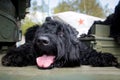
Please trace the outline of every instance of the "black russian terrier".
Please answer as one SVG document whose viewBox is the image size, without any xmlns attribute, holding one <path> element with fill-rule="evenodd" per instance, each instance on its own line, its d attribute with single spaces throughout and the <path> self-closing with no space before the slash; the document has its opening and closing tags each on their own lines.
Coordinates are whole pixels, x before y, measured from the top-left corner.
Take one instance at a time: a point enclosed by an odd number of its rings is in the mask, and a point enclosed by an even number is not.
<svg viewBox="0 0 120 80">
<path fill-rule="evenodd" d="M 60 22 L 55 20 L 50 19 L 45 21 L 40 27 L 37 25 L 29 29 L 28 30 L 26 34 L 26 43 L 17 48 L 10 49 L 6 55 L 2 58 L 2 64 L 5 66 L 17 66 L 21 67 L 22 66 L 33 65 L 37 65 L 38 67 L 39 68 L 44 69 L 48 69 L 56 67 L 76 67 L 82 65 L 90 65 L 96 67 L 106 67 L 110 66 L 119 67 L 119 64 L 116 57 L 109 53 L 104 53 L 98 52 L 95 50 L 87 46 L 77 38 L 77 36 L 78 32 L 73 28 L 69 25 L 65 23 Z"/>
</svg>

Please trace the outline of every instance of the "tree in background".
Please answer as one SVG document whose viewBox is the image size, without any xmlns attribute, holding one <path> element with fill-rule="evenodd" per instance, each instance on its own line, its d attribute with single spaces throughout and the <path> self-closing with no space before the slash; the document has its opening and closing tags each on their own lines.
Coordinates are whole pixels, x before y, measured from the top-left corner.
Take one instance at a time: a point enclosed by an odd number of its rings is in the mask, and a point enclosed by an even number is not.
<svg viewBox="0 0 120 80">
<path fill-rule="evenodd" d="M 78 6 L 78 10 L 79 8 L 81 13 L 85 13 L 89 15 L 100 17 L 105 17 L 105 15 L 104 11 L 98 2 L 95 1 L 97 0 L 81 0 L 80 4 Z M 78 0 L 76 0 L 76 1 L 77 1 Z"/>
<path fill-rule="evenodd" d="M 61 2 L 58 4 L 59 5 L 54 8 L 54 13 L 57 13 L 67 11 L 75 11 L 86 14 L 93 16 L 100 17 L 102 18 L 105 17 L 106 13 L 105 15 L 103 8 L 100 6 L 99 2 L 96 1 L 98 0 L 65 0 Z"/>
<path fill-rule="evenodd" d="M 70 6 L 72 6 L 71 1 L 63 1 L 59 3 L 57 7 L 54 8 L 54 13 L 56 13 L 68 11 L 74 11 L 74 8 Z"/>
</svg>

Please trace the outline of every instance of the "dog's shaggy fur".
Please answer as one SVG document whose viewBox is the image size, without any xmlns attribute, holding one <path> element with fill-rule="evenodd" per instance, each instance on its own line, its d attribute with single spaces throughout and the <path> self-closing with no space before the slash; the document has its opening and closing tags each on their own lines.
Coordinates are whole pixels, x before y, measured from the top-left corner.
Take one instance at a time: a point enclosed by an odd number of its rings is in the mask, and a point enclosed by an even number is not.
<svg viewBox="0 0 120 80">
<path fill-rule="evenodd" d="M 25 42 L 27 43 L 33 41 L 35 34 L 36 30 L 40 27 L 39 25 L 35 25 L 32 27 L 27 29 L 27 30 L 25 34 Z"/>
<path fill-rule="evenodd" d="M 92 49 L 87 46 L 82 42 L 78 40 L 77 36 L 78 32 L 73 28 L 70 25 L 53 20 L 46 21 L 46 22 L 41 25 L 41 27 L 36 26 L 37 31 L 36 32 L 34 37 L 33 35 L 35 34 L 32 34 L 33 38 L 32 40 L 30 36 L 30 41 L 27 40 L 26 43 L 19 47 L 14 49 L 9 50 L 7 54 L 2 58 L 2 64 L 5 66 L 23 66 L 32 65 L 36 65 L 40 68 L 47 69 L 55 67 L 74 67 L 82 65 L 101 66 L 99 67 L 113 66 L 118 67 L 119 65 L 118 61 L 117 60 L 113 55 L 109 53 L 105 53 L 97 52 L 96 50 Z M 35 31 L 33 27 L 30 29 L 29 29 L 25 36 L 29 36 L 27 34 L 29 34 L 33 33 L 31 29 L 34 31 Z M 49 61 L 53 61 L 51 63 L 49 62 L 49 64 L 42 60 L 43 56 L 43 55 L 47 57 L 45 58 Z M 54 59 L 53 60 L 49 60 L 48 58 L 48 56 L 50 56 Z M 48 64 L 46 65 L 48 66 L 44 66 L 44 63 Z M 38 58 L 40 58 L 40 61 L 37 61 Z M 42 65 L 39 65 L 39 63 L 42 63 Z M 29 37 L 27 37 L 25 38 L 29 39 Z M 54 57 L 54 58 L 52 57 L 53 55 Z"/>
</svg>

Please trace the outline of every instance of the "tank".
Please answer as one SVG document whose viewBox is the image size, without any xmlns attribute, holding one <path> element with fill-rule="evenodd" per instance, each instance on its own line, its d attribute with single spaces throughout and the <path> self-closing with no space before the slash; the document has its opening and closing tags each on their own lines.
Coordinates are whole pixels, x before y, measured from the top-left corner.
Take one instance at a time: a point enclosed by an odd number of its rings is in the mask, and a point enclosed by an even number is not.
<svg viewBox="0 0 120 80">
<path fill-rule="evenodd" d="M 81 38 L 79 39 L 90 47 L 95 49 L 96 50 L 100 52 L 108 52 L 114 54 L 117 58 L 118 56 L 119 63 L 120 61 L 120 53 L 119 55 L 120 51 L 120 45 L 115 41 L 113 37 L 110 37 L 110 25 L 96 24 L 94 24 L 90 31 L 90 34 L 88 35 L 92 35 L 87 37 Z"/>
<path fill-rule="evenodd" d="M 0 49 L 4 48 L 2 47 L 4 46 L 8 47 L 13 45 L 18 41 L 20 41 L 22 36 L 22 33 L 20 29 L 20 22 L 22 18 L 23 20 L 25 16 L 27 12 L 26 13 L 26 8 L 30 7 L 30 0 L 0 0 Z"/>
</svg>

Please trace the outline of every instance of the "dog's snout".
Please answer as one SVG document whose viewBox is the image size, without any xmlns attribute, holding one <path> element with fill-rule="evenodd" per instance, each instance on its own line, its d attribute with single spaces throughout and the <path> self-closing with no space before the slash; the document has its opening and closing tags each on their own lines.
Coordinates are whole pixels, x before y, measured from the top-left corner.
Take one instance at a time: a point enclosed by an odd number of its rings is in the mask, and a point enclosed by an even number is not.
<svg viewBox="0 0 120 80">
<path fill-rule="evenodd" d="M 50 41 L 48 37 L 42 36 L 40 36 L 37 40 L 38 43 L 42 45 L 49 45 Z"/>
</svg>

